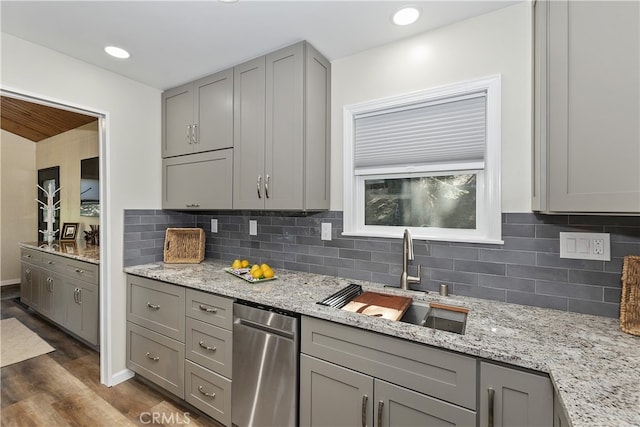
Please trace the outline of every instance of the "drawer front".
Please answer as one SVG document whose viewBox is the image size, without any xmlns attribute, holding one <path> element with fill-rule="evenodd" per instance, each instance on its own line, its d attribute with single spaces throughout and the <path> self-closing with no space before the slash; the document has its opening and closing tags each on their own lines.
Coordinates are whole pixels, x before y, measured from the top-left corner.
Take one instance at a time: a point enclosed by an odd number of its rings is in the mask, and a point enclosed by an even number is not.
<svg viewBox="0 0 640 427">
<path fill-rule="evenodd" d="M 186 296 L 187 300 L 186 309 L 186 316 L 223 328 L 231 330 L 233 321 L 233 299 L 222 297 L 190 289 L 186 289 Z"/>
<path fill-rule="evenodd" d="M 85 262 L 71 259 L 64 259 L 63 269 L 62 273 L 79 280 L 94 284 L 99 284 L 99 266 L 95 264 Z"/>
<path fill-rule="evenodd" d="M 191 360 L 215 372 L 230 378 L 232 377 L 232 332 L 191 318 L 186 318 L 186 357 Z"/>
<path fill-rule="evenodd" d="M 127 320 L 184 343 L 185 333 L 185 288 L 135 276 L 127 275 Z"/>
<path fill-rule="evenodd" d="M 476 410 L 476 358 L 469 357 L 392 337 L 343 325 L 304 316 L 302 320 L 301 352 L 402 386 L 467 408 L 472 410 Z"/>
<path fill-rule="evenodd" d="M 69 261 L 59 256 L 48 254 L 43 253 L 41 256 L 41 263 L 42 267 L 48 270 L 59 273 L 65 273 L 65 261 Z"/>
<path fill-rule="evenodd" d="M 231 426 L 231 387 L 232 385 L 230 380 L 204 368 L 187 360 L 185 363 L 185 400 L 208 415 L 225 425 Z"/>
<path fill-rule="evenodd" d="M 142 376 L 179 397 L 184 399 L 184 344 L 129 322 L 127 322 L 127 367 Z"/>
<path fill-rule="evenodd" d="M 21 260 L 35 265 L 40 265 L 42 254 L 41 252 L 36 250 L 25 248 L 21 248 Z"/>
</svg>

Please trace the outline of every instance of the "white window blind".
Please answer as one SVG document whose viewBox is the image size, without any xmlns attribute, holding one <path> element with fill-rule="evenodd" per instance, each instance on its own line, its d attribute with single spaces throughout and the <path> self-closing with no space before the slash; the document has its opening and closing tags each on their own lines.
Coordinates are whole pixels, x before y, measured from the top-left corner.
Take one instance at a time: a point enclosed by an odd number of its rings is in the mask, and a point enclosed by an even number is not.
<svg viewBox="0 0 640 427">
<path fill-rule="evenodd" d="M 354 124 L 355 137 L 354 168 L 355 175 L 401 172 L 409 170 L 431 171 L 439 169 L 439 165 L 446 165 L 447 170 L 484 169 L 486 137 L 486 91 L 417 104 L 407 105 L 379 112 L 371 112 L 355 116 Z"/>
</svg>

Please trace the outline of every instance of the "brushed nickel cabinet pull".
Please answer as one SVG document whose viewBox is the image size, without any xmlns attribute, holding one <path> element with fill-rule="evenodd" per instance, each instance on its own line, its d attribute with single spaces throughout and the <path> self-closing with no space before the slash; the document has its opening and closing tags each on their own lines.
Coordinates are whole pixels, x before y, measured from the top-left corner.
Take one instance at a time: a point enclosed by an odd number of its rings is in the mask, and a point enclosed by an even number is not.
<svg viewBox="0 0 640 427">
<path fill-rule="evenodd" d="M 217 350 L 217 348 L 215 347 L 211 347 L 206 345 L 203 341 L 199 341 L 199 346 L 204 349 L 212 352 Z"/>
<path fill-rule="evenodd" d="M 147 352 L 146 355 L 146 357 L 154 361 L 159 361 L 160 359 L 160 357 L 158 356 L 151 356 L 150 352 Z"/>
<path fill-rule="evenodd" d="M 147 307 L 150 309 L 154 310 L 158 310 L 160 307 L 160 305 L 156 304 L 152 304 L 149 302 L 147 302 Z"/>
<path fill-rule="evenodd" d="M 78 304 L 82 304 L 82 289 L 78 288 L 80 289 L 77 289 L 78 300 Z"/>
<path fill-rule="evenodd" d="M 198 126 L 197 124 L 193 124 L 192 127 L 192 141 L 194 144 L 198 143 L 198 133 L 197 135 Z"/>
<path fill-rule="evenodd" d="M 202 386 L 199 386 L 198 388 L 199 392 L 208 397 L 215 398 L 216 394 L 217 393 L 210 393 L 206 392 Z"/>
<path fill-rule="evenodd" d="M 267 199 L 270 198 L 269 191 L 270 176 L 271 175 L 267 174 L 265 180 L 265 196 Z"/>
<path fill-rule="evenodd" d="M 76 268 L 75 271 L 76 273 L 80 274 L 84 274 L 85 271 L 81 269 Z"/>
<path fill-rule="evenodd" d="M 50 260 L 46 262 L 48 263 L 46 264 L 52 265 L 56 263 Z"/>
<path fill-rule="evenodd" d="M 495 391 L 492 387 L 488 387 L 488 427 L 493 427 L 494 425 L 494 407 Z"/>
<path fill-rule="evenodd" d="M 260 175 L 258 175 L 257 182 L 257 194 L 259 199 L 261 199 L 262 198 L 261 189 L 262 176 Z"/>
<path fill-rule="evenodd" d="M 200 304 L 199 307 L 199 309 L 208 313 L 217 313 L 217 309 L 215 308 L 209 308 L 205 306 L 202 304 Z"/>
<path fill-rule="evenodd" d="M 29 254 L 27 254 L 23 255 L 27 258 L 31 258 L 33 256 Z"/>
<path fill-rule="evenodd" d="M 187 127 L 186 138 L 188 144 L 191 144 L 192 142 L 191 131 L 192 125 L 188 125 Z"/>
<path fill-rule="evenodd" d="M 366 427 L 366 409 L 367 405 L 368 397 L 367 395 L 363 395 L 362 400 L 362 410 L 361 419 L 362 427 Z"/>
<path fill-rule="evenodd" d="M 378 423 L 377 427 L 381 427 L 382 425 L 382 412 L 384 404 L 384 403 L 381 399 L 378 403 Z"/>
</svg>

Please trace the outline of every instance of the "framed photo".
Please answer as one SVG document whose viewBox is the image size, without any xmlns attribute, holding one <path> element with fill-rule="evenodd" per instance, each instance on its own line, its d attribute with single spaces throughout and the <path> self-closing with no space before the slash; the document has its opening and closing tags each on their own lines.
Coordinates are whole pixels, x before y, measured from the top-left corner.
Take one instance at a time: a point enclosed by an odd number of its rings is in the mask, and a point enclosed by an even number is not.
<svg viewBox="0 0 640 427">
<path fill-rule="evenodd" d="M 70 242 L 61 242 L 61 245 L 63 252 L 70 254 L 75 254 L 76 252 L 76 243 L 74 242 L 68 241 Z"/>
<path fill-rule="evenodd" d="M 78 231 L 79 223 L 64 223 L 61 232 L 59 240 L 62 241 L 75 241 Z"/>
</svg>

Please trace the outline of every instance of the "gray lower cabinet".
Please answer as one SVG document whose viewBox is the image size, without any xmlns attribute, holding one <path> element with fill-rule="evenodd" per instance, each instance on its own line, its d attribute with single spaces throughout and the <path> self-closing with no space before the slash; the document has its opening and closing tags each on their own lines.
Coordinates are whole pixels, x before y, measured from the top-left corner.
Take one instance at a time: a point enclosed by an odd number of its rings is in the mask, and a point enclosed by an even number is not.
<svg viewBox="0 0 640 427">
<path fill-rule="evenodd" d="M 73 334 L 96 348 L 99 343 L 99 269 L 97 265 L 48 253 L 22 248 L 22 259 L 21 301 Z"/>
<path fill-rule="evenodd" d="M 640 111 L 640 1 L 578 1 L 557 0 L 535 2 L 534 71 L 534 182 L 533 209 L 548 212 L 579 212 L 640 213 L 640 170 L 637 166 L 640 155 L 640 129 L 638 122 Z"/>
<path fill-rule="evenodd" d="M 294 209 L 298 210 L 329 209 L 329 199 L 330 65 L 312 46 L 304 41 L 234 67 L 234 146 L 233 209 Z"/>
<path fill-rule="evenodd" d="M 233 69 L 228 69 L 203 78 L 191 83 L 167 90 L 162 95 L 162 158 L 228 148 L 233 147 Z"/>
<path fill-rule="evenodd" d="M 480 407 L 479 411 L 481 427 L 490 426 L 500 427 L 517 426 L 553 426 L 554 398 L 553 388 L 548 377 L 488 363 L 482 361 L 480 368 Z"/>
<path fill-rule="evenodd" d="M 231 426 L 232 343 L 233 300 L 171 284 L 127 274 L 127 367 L 143 377 L 183 399 L 224 425 Z"/>
<path fill-rule="evenodd" d="M 225 149 L 196 154 L 162 159 L 162 205 L 164 209 L 194 210 L 211 209 L 231 209 L 233 200 L 231 183 L 233 178 L 233 149 Z"/>
<path fill-rule="evenodd" d="M 309 356 L 302 354 L 300 363 L 301 377 L 300 407 L 301 425 L 306 426 L 364 425 L 387 426 L 448 425 L 455 426 L 470 426 L 475 425 L 476 416 L 475 412 L 428 396 L 400 386 Z"/>
<path fill-rule="evenodd" d="M 554 393 L 554 400 L 553 404 L 554 408 L 553 423 L 553 427 L 570 427 L 571 425 L 569 422 L 568 417 L 558 397 L 557 393 Z"/>
</svg>

